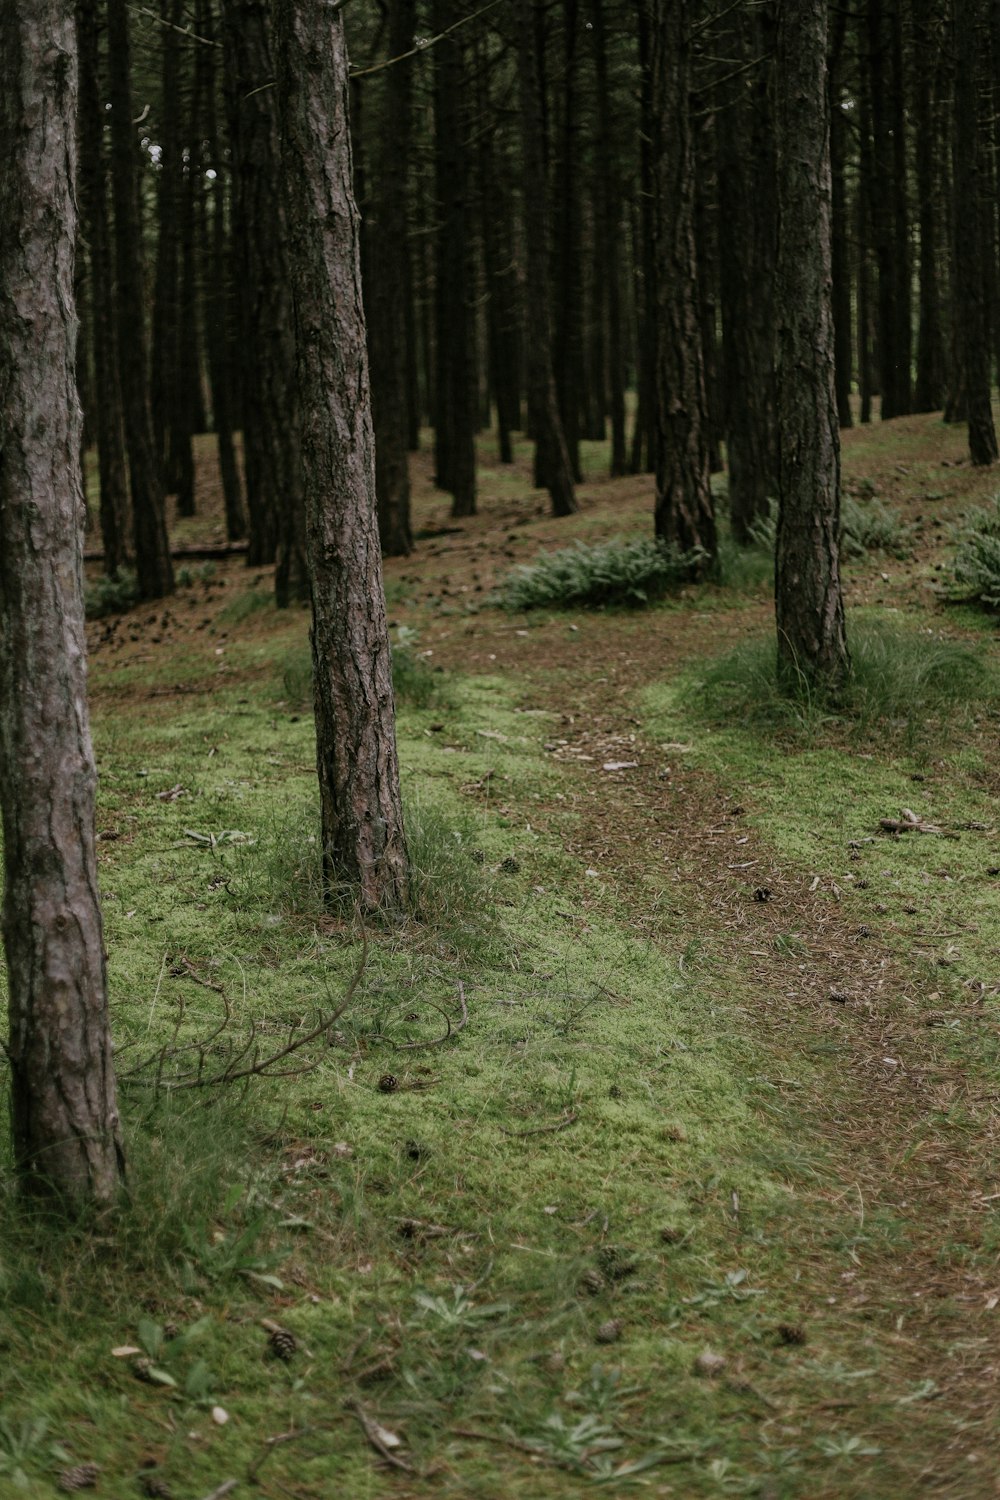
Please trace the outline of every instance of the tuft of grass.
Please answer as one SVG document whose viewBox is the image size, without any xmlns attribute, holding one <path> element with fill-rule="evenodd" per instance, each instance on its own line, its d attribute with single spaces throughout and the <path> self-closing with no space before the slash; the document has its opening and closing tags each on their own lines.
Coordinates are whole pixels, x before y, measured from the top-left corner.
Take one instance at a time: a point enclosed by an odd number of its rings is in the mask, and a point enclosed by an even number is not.
<svg viewBox="0 0 1000 1500">
<path fill-rule="evenodd" d="M 704 559 L 700 552 L 683 553 L 657 540 L 638 537 L 587 546 L 582 543 L 542 556 L 534 563 L 513 569 L 500 588 L 500 603 L 511 612 L 539 608 L 598 607 L 609 605 L 643 606 L 690 578 Z"/>
<path fill-rule="evenodd" d="M 873 496 L 861 503 L 845 493 L 841 508 L 841 549 L 848 557 L 859 557 L 871 552 L 883 552 L 900 559 L 909 557 L 912 551 L 913 527 L 901 521 L 899 517 L 881 501 Z"/>
<path fill-rule="evenodd" d="M 813 735 L 825 728 L 845 727 L 862 739 L 876 734 L 911 744 L 932 737 L 936 729 L 956 727 L 956 716 L 997 695 L 998 688 L 979 646 L 950 640 L 930 630 L 921 631 L 864 620 L 849 631 L 852 668 L 848 682 L 835 700 L 814 687 L 804 672 L 799 674 L 796 691 L 790 694 L 779 686 L 775 646 L 772 637 L 749 642 L 710 664 L 691 681 L 684 696 L 687 706 L 714 724 L 747 724 L 761 731 Z"/>
<path fill-rule="evenodd" d="M 134 571 L 123 569 L 113 576 L 101 575 L 85 588 L 85 611 L 88 619 L 102 618 L 110 614 L 128 612 L 139 600 L 138 584 Z"/>
<path fill-rule="evenodd" d="M 241 593 L 229 601 L 219 613 L 219 620 L 228 624 L 239 624 L 257 613 L 275 609 L 273 594 L 262 590 L 252 589 Z"/>
<path fill-rule="evenodd" d="M 1000 608 L 1000 495 L 990 507 L 976 507 L 968 511 L 956 537 L 956 551 L 952 566 L 954 593 L 965 600 L 990 609 Z"/>
</svg>

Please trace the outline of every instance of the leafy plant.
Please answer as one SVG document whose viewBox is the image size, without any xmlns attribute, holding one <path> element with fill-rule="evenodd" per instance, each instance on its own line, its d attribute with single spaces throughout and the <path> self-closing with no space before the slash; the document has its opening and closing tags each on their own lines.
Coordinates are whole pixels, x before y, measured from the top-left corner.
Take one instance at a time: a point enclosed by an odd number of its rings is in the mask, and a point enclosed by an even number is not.
<svg viewBox="0 0 1000 1500">
<path fill-rule="evenodd" d="M 457 1331 L 472 1329 L 510 1311 L 510 1305 L 506 1303 L 476 1304 L 467 1297 L 464 1286 L 456 1285 L 452 1289 L 452 1297 L 450 1301 L 445 1297 L 422 1292 L 415 1293 L 414 1300 L 420 1310 L 419 1316 L 439 1324 L 444 1330 Z"/>
<path fill-rule="evenodd" d="M 952 568 L 954 583 L 953 592 L 964 599 L 991 609 L 1000 608 L 1000 495 L 990 508 L 973 508 L 968 511 L 956 538 L 957 546 Z"/>
<path fill-rule="evenodd" d="M 67 1451 L 58 1444 L 48 1440 L 48 1422 L 43 1418 L 25 1417 L 18 1420 L 0 1412 L 0 1476 L 16 1489 L 27 1490 L 32 1482 L 28 1471 L 31 1467 L 53 1459 L 62 1462 L 69 1458 Z"/>
<path fill-rule="evenodd" d="M 254 1216 L 243 1228 L 235 1227 L 228 1232 L 219 1228 L 210 1231 L 208 1223 L 204 1222 L 197 1226 L 185 1225 L 183 1233 L 184 1243 L 190 1257 L 187 1280 L 192 1280 L 195 1267 L 206 1280 L 215 1282 L 236 1276 L 247 1276 L 280 1290 L 283 1284 L 272 1272 L 285 1256 L 281 1253 L 263 1253 L 256 1247 L 267 1225 L 268 1215 Z M 243 1195 L 243 1188 L 237 1185 L 227 1196 L 223 1211 L 224 1216 L 232 1212 Z"/>
<path fill-rule="evenodd" d="M 134 572 L 122 568 L 114 576 L 102 575 L 85 588 L 85 611 L 88 619 L 102 618 L 110 614 L 123 613 L 132 608 L 139 600 L 138 582 Z"/>
<path fill-rule="evenodd" d="M 500 599 L 506 610 L 523 611 L 536 608 L 593 607 L 608 605 L 642 606 L 696 574 L 706 557 L 699 551 L 684 553 L 655 539 L 635 538 L 588 546 L 582 543 L 540 557 L 536 563 L 514 568 L 500 589 Z"/>
<path fill-rule="evenodd" d="M 841 549 L 847 556 L 858 557 L 870 552 L 882 552 L 898 558 L 907 558 L 912 552 L 913 528 L 904 522 L 881 501 L 873 497 L 860 502 L 845 494 L 841 506 Z"/>
</svg>

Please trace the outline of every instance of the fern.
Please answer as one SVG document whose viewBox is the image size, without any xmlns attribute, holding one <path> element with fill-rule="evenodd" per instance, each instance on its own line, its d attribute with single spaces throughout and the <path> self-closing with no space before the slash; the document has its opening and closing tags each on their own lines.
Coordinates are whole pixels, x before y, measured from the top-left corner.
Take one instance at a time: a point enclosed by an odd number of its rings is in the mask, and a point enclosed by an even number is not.
<svg viewBox="0 0 1000 1500">
<path fill-rule="evenodd" d="M 581 543 L 541 557 L 535 564 L 515 568 L 501 587 L 500 598 L 504 607 L 515 612 L 537 608 L 590 607 L 608 605 L 643 606 L 693 575 L 706 557 L 700 550 L 684 553 L 655 539 L 635 538 L 590 546 Z"/>
</svg>

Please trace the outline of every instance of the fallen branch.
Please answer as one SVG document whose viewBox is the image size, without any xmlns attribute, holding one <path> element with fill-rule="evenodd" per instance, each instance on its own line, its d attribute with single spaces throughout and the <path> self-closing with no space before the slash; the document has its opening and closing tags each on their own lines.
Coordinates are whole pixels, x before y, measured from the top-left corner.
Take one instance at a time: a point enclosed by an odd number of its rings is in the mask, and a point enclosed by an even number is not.
<svg viewBox="0 0 1000 1500">
<path fill-rule="evenodd" d="M 392 1466 L 411 1474 L 416 1472 L 413 1467 L 395 1454 L 387 1444 L 383 1435 L 384 1430 L 378 1422 L 367 1413 L 361 1403 L 356 1400 L 346 1402 L 347 1409 L 355 1415 L 368 1442 L 379 1455 Z"/>
</svg>

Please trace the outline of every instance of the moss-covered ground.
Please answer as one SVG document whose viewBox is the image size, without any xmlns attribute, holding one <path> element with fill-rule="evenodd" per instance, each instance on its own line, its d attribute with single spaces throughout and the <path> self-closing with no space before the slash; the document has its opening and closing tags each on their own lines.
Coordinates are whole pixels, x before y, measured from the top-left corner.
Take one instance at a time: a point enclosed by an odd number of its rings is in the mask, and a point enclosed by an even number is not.
<svg viewBox="0 0 1000 1500">
<path fill-rule="evenodd" d="M 75 1229 L 24 1214 L 7 1179 L 0 1247 L 0 1495 L 50 1496 L 73 1465 L 98 1464 L 98 1495 L 358 1497 L 627 1495 L 815 1497 L 992 1496 L 997 1493 L 1000 1186 L 995 1150 L 1000 1010 L 995 643 L 993 623 L 945 607 L 932 591 L 951 519 L 990 484 L 960 465 L 961 433 L 910 418 L 848 438 L 846 477 L 919 528 L 912 559 L 861 558 L 848 571 L 849 625 L 894 623 L 903 636 L 968 646 L 982 666 L 974 689 L 926 698 L 910 652 L 886 648 L 906 678 L 889 711 L 847 719 L 818 707 L 788 722 L 740 711 L 702 685 L 721 656 L 769 634 L 768 588 L 759 571 L 640 613 L 505 615 L 488 602 L 495 578 L 541 548 L 641 531 L 648 523 L 649 481 L 600 479 L 601 449 L 588 450 L 581 522 L 550 522 L 520 465 L 484 471 L 482 516 L 454 530 L 417 459 L 418 551 L 387 569 L 416 910 L 405 924 L 361 927 L 350 911 L 324 911 L 317 880 L 314 754 L 304 666 L 306 616 L 272 610 L 268 575 L 230 562 L 189 572 L 176 599 L 93 623 L 91 676 L 101 784 L 99 832 L 115 1031 L 131 1179 L 115 1220 Z M 265 1078 L 211 1084 L 313 1031 L 349 997 L 341 1016 Z M 217 484 L 202 453 L 202 509 L 183 539 L 212 539 Z M 880 826 L 907 808 L 922 827 L 894 835 Z"/>
</svg>

